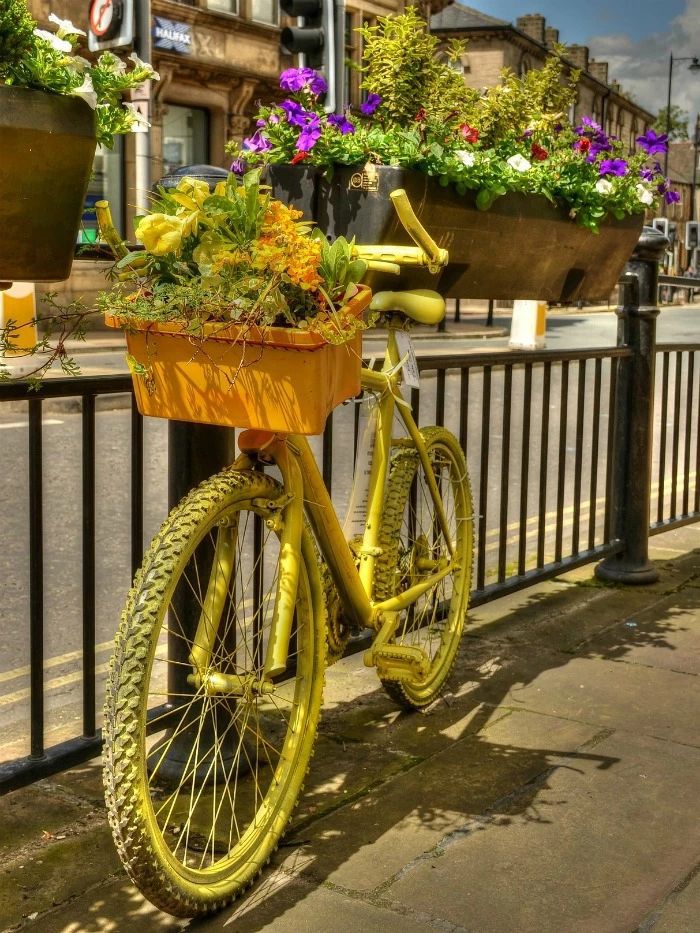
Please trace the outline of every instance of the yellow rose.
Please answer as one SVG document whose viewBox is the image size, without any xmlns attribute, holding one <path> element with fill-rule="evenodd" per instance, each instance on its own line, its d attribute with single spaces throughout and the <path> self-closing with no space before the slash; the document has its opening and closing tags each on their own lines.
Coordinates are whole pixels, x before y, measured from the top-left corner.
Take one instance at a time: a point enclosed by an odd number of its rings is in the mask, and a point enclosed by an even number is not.
<svg viewBox="0 0 700 933">
<path fill-rule="evenodd" d="M 153 213 L 142 218 L 135 229 L 136 237 L 141 240 L 147 250 L 155 255 L 164 255 L 170 253 L 175 253 L 179 251 L 184 233 L 184 227 L 182 218 L 160 213 Z"/>
</svg>

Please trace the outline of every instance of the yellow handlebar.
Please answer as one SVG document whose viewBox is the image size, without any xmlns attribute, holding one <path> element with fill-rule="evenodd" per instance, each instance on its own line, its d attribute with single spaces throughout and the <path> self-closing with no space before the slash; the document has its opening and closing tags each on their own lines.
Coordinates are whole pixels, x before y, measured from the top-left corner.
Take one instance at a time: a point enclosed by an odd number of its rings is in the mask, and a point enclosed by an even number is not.
<svg viewBox="0 0 700 933">
<path fill-rule="evenodd" d="M 448 251 L 438 246 L 416 217 L 405 190 L 398 189 L 390 193 L 393 205 L 404 228 L 417 245 L 413 246 L 385 245 L 354 245 L 353 255 L 367 262 L 369 268 L 398 274 L 401 266 L 412 266 L 427 267 L 431 273 L 437 273 L 448 263 Z"/>
<path fill-rule="evenodd" d="M 398 189 L 390 193 L 391 200 L 402 224 L 417 246 L 425 253 L 429 260 L 428 265 L 431 271 L 438 271 L 440 267 L 446 265 L 448 260 L 448 254 L 446 250 L 440 248 L 421 224 L 413 210 L 408 197 L 404 189 Z"/>
</svg>

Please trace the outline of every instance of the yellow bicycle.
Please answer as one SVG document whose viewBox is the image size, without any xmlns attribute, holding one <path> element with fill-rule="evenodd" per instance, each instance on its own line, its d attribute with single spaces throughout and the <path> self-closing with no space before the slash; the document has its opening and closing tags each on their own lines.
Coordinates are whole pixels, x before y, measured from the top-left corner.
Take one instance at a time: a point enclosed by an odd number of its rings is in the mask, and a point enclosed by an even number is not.
<svg viewBox="0 0 700 933">
<path fill-rule="evenodd" d="M 473 511 L 466 461 L 457 439 L 443 427 L 418 428 L 401 390 L 406 359 L 400 334 L 412 321 L 435 325 L 445 314 L 444 300 L 434 291 L 376 293 L 371 303 L 389 332 L 383 368 L 362 370 L 363 391 L 375 397 L 367 462 L 356 467 L 356 476 L 369 473 L 364 534 L 347 541 L 306 437 L 247 429 L 239 438 L 240 455 L 232 466 L 196 487 L 170 514 L 146 554 L 123 613 L 110 670 L 105 715 L 105 780 L 109 817 L 119 852 L 131 878 L 154 904 L 178 916 L 191 916 L 219 909 L 249 885 L 270 858 L 291 818 L 311 759 L 320 714 L 325 666 L 342 655 L 349 634 L 369 629 L 376 633 L 363 661 L 374 668 L 387 692 L 406 709 L 423 709 L 438 696 L 453 665 L 465 621 L 472 567 Z M 355 247 L 372 267 L 385 269 L 406 265 L 438 267 L 448 259 L 418 223 L 403 192 L 391 196 L 416 247 Z"/>
</svg>

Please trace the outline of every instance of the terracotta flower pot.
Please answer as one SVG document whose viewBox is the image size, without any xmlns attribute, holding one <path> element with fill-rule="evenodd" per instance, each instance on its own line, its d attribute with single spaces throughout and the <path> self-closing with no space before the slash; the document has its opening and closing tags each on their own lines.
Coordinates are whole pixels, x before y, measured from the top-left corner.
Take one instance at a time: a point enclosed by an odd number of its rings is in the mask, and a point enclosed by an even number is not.
<svg viewBox="0 0 700 933">
<path fill-rule="evenodd" d="M 440 246 L 448 249 L 451 263 L 439 278 L 422 271 L 402 271 L 401 288 L 436 287 L 447 297 L 508 299 L 525 298 L 572 302 L 581 298 L 607 297 L 613 289 L 642 232 L 643 214 L 604 223 L 596 235 L 572 221 L 564 208 L 556 207 L 544 198 L 513 193 L 497 199 L 487 212 L 476 209 L 474 193 L 459 195 L 452 186 L 444 187 L 421 172 L 380 166 L 354 168 L 336 167 L 331 178 L 318 177 L 314 218 L 322 230 L 331 236 L 354 236 L 359 243 L 408 243 L 408 237 L 394 212 L 388 193 L 397 188 L 405 188 L 418 217 Z M 365 281 L 374 289 L 398 287 L 396 277 L 371 272 Z M 281 196 L 285 180 L 281 176 L 276 195 Z M 288 187 L 289 199 L 296 204 L 292 189 Z M 287 174 L 292 167 L 281 166 Z"/>
<path fill-rule="evenodd" d="M 61 281 L 69 277 L 96 146 L 95 113 L 83 99 L 0 84 L 0 281 Z"/>
<path fill-rule="evenodd" d="M 177 323 L 151 323 L 106 316 L 106 324 L 126 330 L 128 352 L 146 370 L 144 375 L 134 375 L 134 390 L 141 414 L 177 420 L 312 435 L 322 433 L 328 415 L 338 404 L 359 393 L 362 343 L 361 331 L 343 345 L 328 344 L 321 336 L 295 328 L 273 327 L 262 329 L 234 324 L 209 323 L 204 325 L 204 337 L 185 332 L 185 326 Z M 357 293 L 345 308 L 359 317 L 370 302 L 369 289 L 360 286 Z"/>
</svg>

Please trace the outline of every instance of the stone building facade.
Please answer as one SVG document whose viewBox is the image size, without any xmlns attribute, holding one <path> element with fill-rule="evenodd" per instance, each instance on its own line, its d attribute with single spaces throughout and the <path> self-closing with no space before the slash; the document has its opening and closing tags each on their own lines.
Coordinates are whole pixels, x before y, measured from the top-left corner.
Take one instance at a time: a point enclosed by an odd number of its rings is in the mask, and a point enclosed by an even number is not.
<svg viewBox="0 0 700 933">
<path fill-rule="evenodd" d="M 462 64 L 465 80 L 469 86 L 479 89 L 500 84 L 502 71 L 505 67 L 517 75 L 541 66 L 552 47 L 559 42 L 559 30 L 547 25 L 545 17 L 539 14 L 530 14 L 519 17 L 514 24 L 487 15 L 470 7 L 455 2 L 431 17 L 431 29 L 434 34 L 446 38 L 462 38 L 469 41 Z M 634 147 L 636 138 L 650 126 L 654 119 L 652 114 L 626 96 L 618 83 L 608 75 L 608 63 L 591 60 L 588 47 L 581 45 L 569 45 L 566 57 L 571 66 L 581 70 L 577 100 L 572 118 L 576 122 L 583 115 L 591 116 L 603 125 L 607 132 L 621 138 L 631 151 Z"/>
</svg>

